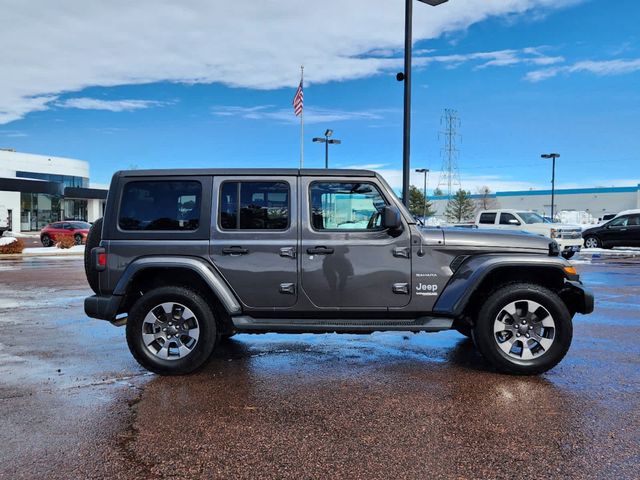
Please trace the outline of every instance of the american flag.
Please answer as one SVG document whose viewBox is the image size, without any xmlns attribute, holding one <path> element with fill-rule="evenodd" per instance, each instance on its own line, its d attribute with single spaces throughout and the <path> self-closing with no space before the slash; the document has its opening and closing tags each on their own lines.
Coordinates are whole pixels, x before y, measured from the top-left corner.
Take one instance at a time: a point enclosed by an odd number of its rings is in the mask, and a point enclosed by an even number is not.
<svg viewBox="0 0 640 480">
<path fill-rule="evenodd" d="M 303 84 L 302 80 L 301 80 L 297 90 L 293 99 L 294 112 L 296 116 L 300 116 L 303 111 Z"/>
</svg>

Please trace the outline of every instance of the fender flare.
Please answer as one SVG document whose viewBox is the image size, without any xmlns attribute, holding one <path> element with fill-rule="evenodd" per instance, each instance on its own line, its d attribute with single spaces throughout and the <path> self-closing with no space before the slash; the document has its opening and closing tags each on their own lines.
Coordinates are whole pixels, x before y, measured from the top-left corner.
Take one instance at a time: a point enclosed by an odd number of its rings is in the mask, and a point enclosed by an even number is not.
<svg viewBox="0 0 640 480">
<path fill-rule="evenodd" d="M 211 266 L 201 259 L 193 257 L 152 256 L 139 258 L 130 263 L 120 278 L 112 294 L 122 296 L 126 294 L 128 286 L 138 273 L 151 268 L 178 269 L 187 269 L 192 271 L 199 275 L 204 282 L 208 285 L 230 315 L 235 315 L 242 312 L 241 306 L 234 294 L 218 272 L 214 270 Z"/>
<path fill-rule="evenodd" d="M 563 267 L 570 265 L 567 261 L 558 257 L 545 256 L 533 254 L 482 254 L 470 257 L 457 269 L 447 283 L 442 293 L 438 298 L 433 309 L 434 313 L 457 317 L 461 316 L 472 296 L 489 274 L 501 268 L 516 267 L 522 268 L 533 267 L 537 269 L 549 269 L 555 273 L 559 272 L 566 280 L 567 276 Z"/>
</svg>

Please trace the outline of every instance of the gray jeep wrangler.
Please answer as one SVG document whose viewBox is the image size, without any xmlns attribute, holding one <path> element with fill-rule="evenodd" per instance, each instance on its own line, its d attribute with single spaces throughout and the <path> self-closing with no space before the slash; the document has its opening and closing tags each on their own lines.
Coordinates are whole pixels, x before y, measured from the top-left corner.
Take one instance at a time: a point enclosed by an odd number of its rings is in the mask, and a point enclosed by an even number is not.
<svg viewBox="0 0 640 480">
<path fill-rule="evenodd" d="M 584 289 L 573 266 L 559 256 L 556 244 L 541 236 L 501 231 L 429 228 L 420 226 L 381 177 L 372 171 L 292 169 L 207 169 L 199 170 L 143 170 L 116 172 L 111 182 L 104 218 L 94 223 L 87 241 L 85 264 L 88 282 L 96 294 L 85 299 L 86 315 L 126 326 L 127 343 L 134 357 L 145 368 L 161 374 L 185 374 L 204 364 L 218 342 L 238 333 L 303 332 L 369 333 L 376 331 L 435 332 L 452 328 L 472 338 L 483 357 L 499 371 L 518 374 L 537 374 L 552 368 L 564 357 L 572 340 L 572 316 L 593 312 L 593 296 Z"/>
</svg>

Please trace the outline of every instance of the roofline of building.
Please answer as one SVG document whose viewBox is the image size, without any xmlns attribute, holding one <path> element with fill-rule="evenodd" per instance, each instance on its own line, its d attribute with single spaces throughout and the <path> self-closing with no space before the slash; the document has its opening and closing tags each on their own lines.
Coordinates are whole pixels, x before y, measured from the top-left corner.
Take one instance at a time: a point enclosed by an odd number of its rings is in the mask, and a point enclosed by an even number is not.
<svg viewBox="0 0 640 480">
<path fill-rule="evenodd" d="M 586 188 L 564 189 L 556 189 L 554 193 L 558 195 L 585 194 L 623 193 L 631 193 L 640 191 L 640 184 L 635 186 L 619 187 L 598 187 Z M 471 194 L 470 198 L 474 199 L 485 198 L 492 198 L 510 196 L 543 196 L 551 195 L 551 189 L 547 190 L 536 190 L 510 191 L 498 192 L 486 195 L 482 194 Z M 440 196 L 433 196 L 428 199 L 432 200 L 447 200 L 449 197 L 445 194 Z"/>
</svg>

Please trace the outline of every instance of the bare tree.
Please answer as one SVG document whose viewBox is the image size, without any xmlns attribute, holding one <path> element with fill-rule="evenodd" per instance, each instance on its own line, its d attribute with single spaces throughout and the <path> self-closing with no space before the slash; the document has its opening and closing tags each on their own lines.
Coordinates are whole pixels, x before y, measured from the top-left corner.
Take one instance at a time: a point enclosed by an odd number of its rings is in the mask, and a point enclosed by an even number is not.
<svg viewBox="0 0 640 480">
<path fill-rule="evenodd" d="M 498 208 L 498 203 L 491 189 L 487 186 L 482 186 L 477 189 L 477 193 L 479 196 L 476 200 L 476 210 L 479 211 L 493 209 Z"/>
</svg>

